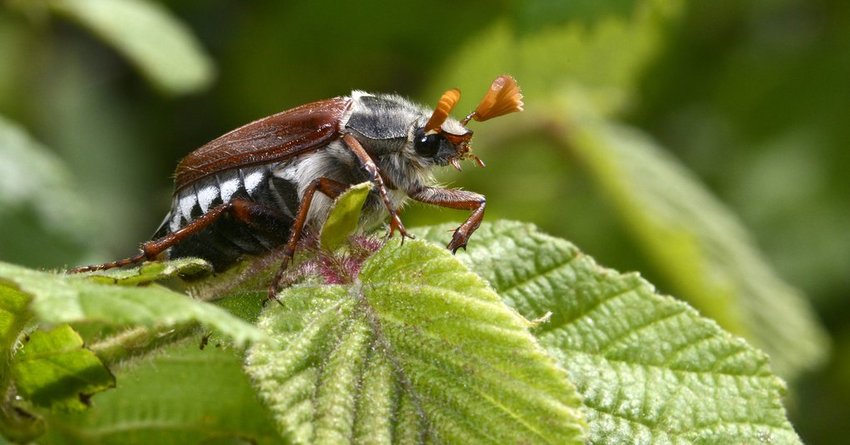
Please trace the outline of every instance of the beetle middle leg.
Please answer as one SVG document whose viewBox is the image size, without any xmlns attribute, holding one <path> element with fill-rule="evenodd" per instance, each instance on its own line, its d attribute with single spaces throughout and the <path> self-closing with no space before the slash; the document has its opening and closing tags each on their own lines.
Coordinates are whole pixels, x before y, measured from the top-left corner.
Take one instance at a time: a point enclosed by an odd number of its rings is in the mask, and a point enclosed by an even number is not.
<svg viewBox="0 0 850 445">
<path fill-rule="evenodd" d="M 324 177 L 320 177 L 312 181 L 305 190 L 302 198 L 299 204 L 294 221 L 290 230 L 290 235 L 283 252 L 284 256 L 279 268 L 270 284 L 268 296 L 269 300 L 277 300 L 276 296 L 279 290 L 280 282 L 284 273 L 293 257 L 298 243 L 301 238 L 313 198 L 316 191 L 320 191 L 333 200 L 348 189 L 349 185 Z"/>
<path fill-rule="evenodd" d="M 87 272 L 117 268 L 139 263 L 148 260 L 153 260 L 169 248 L 178 244 L 207 227 L 224 215 L 229 213 L 238 220 L 246 224 L 251 225 L 256 217 L 273 214 L 268 208 L 254 202 L 240 199 L 236 199 L 225 203 L 218 205 L 180 229 L 160 238 L 143 243 L 139 254 L 134 256 L 112 262 L 96 265 L 78 267 L 70 270 L 71 273 Z"/>
<path fill-rule="evenodd" d="M 483 219 L 486 203 L 486 199 L 483 195 L 465 190 L 445 189 L 433 187 L 424 187 L 410 193 L 410 197 L 420 202 L 450 208 L 472 210 L 471 216 L 455 230 L 451 241 L 447 247 L 454 253 L 460 248 L 465 248 L 471 235 L 480 225 Z"/>
</svg>

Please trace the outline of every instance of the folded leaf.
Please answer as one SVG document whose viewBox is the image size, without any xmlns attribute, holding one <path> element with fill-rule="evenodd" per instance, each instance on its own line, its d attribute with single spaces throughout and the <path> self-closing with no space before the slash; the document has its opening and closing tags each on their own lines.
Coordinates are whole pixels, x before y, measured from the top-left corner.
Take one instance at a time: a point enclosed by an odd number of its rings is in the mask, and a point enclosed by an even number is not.
<svg viewBox="0 0 850 445">
<path fill-rule="evenodd" d="M 0 287 L 10 287 L 28 294 L 32 299 L 30 307 L 39 322 L 50 323 L 96 322 L 115 325 L 130 325 L 150 327 L 167 327 L 196 322 L 217 330 L 233 339 L 237 345 L 244 345 L 250 342 L 263 340 L 265 336 L 258 329 L 214 305 L 202 302 L 155 284 L 143 287 L 96 283 L 87 275 L 66 275 L 41 272 L 5 263 L 0 263 Z M 151 273 L 146 276 L 143 268 L 141 273 L 149 279 L 162 277 L 163 268 L 175 273 L 180 270 L 161 265 L 152 267 Z M 180 262 L 190 271 L 196 271 L 198 266 L 196 259 Z M 116 271 L 117 277 L 113 281 L 118 282 L 126 278 L 127 271 Z M 138 277 L 130 282 L 139 283 Z M 100 276 L 95 280 L 104 280 Z"/>
<path fill-rule="evenodd" d="M 360 221 L 361 210 L 369 194 L 373 187 L 370 182 L 365 182 L 351 187 L 337 198 L 329 214 L 326 222 L 321 229 L 320 240 L 321 246 L 325 249 L 331 251 L 343 244 L 348 237 L 354 233 L 357 228 Z"/>
</svg>

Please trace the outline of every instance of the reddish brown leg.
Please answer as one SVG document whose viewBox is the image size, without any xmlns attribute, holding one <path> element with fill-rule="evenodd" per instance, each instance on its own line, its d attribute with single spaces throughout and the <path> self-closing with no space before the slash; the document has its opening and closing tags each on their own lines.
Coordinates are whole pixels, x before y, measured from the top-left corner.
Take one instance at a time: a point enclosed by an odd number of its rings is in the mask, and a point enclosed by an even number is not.
<svg viewBox="0 0 850 445">
<path fill-rule="evenodd" d="M 270 284 L 268 296 L 269 300 L 277 300 L 276 296 L 279 290 L 279 285 L 284 273 L 293 257 L 302 234 L 315 192 L 318 191 L 333 199 L 345 191 L 350 186 L 327 178 L 320 177 L 312 181 L 306 189 L 299 205 L 294 222 L 292 226 L 288 240 L 284 248 L 284 257 L 279 268 Z"/>
<path fill-rule="evenodd" d="M 266 208 L 253 202 L 237 199 L 215 207 L 182 228 L 161 238 L 143 243 L 139 255 L 98 265 L 84 266 L 71 269 L 71 273 L 87 272 L 121 267 L 142 262 L 146 260 L 153 260 L 167 249 L 183 241 L 188 237 L 204 229 L 226 213 L 230 213 L 239 220 L 247 224 L 251 224 L 253 215 L 269 212 Z"/>
<path fill-rule="evenodd" d="M 389 236 L 392 237 L 396 229 L 400 234 L 403 242 L 405 237 L 410 238 L 414 238 L 406 230 L 399 217 L 397 211 L 393 206 L 387 194 L 386 188 L 377 166 L 373 160 L 358 141 L 350 134 L 346 134 L 342 137 L 344 141 L 359 160 L 369 175 L 369 179 L 376 187 L 385 207 L 388 211 L 391 219 Z"/>
<path fill-rule="evenodd" d="M 465 190 L 444 189 L 429 187 L 425 187 L 411 193 L 410 197 L 421 202 L 454 209 L 461 209 L 472 210 L 471 216 L 455 230 L 451 241 L 447 247 L 454 253 L 460 248 L 465 248 L 471 235 L 480 225 L 484 215 L 486 200 L 483 195 Z"/>
</svg>

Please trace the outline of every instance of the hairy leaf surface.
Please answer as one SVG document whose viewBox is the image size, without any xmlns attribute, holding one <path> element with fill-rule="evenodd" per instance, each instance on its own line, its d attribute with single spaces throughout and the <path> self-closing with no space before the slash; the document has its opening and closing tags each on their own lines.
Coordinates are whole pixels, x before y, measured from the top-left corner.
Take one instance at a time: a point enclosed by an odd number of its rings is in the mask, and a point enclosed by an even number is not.
<svg viewBox="0 0 850 445">
<path fill-rule="evenodd" d="M 683 302 L 657 294 L 652 286 L 635 273 L 623 274 L 601 267 L 568 242 L 540 233 L 531 225 L 513 222 L 482 225 L 476 234 L 478 242 L 465 253 L 458 253 L 459 259 L 488 280 L 504 300 L 527 318 L 544 317 L 548 320 L 533 331 L 552 356 L 557 357 L 579 389 L 590 428 L 590 440 L 594 443 L 799 443 L 799 439 L 786 418 L 781 398 L 785 391 L 784 383 L 770 371 L 766 355 L 720 329 L 717 324 L 704 318 Z M 438 240 L 449 226 L 437 226 L 421 233 L 425 238 Z"/>
<path fill-rule="evenodd" d="M 83 412 L 55 412 L 49 415 L 50 431 L 39 443 L 92 443 L 121 445 L 128 444 L 173 444 L 192 443 L 279 444 L 281 439 L 274 430 L 268 411 L 264 408 L 241 368 L 241 355 L 224 346 L 211 343 L 201 350 L 198 336 L 164 347 L 155 354 L 125 362 L 115 368 L 114 373 L 118 382 L 117 388 L 97 395 L 92 399 L 92 408 Z"/>
<path fill-rule="evenodd" d="M 301 285 L 279 294 L 284 307 L 268 306 L 258 325 L 278 342 L 255 345 L 249 352 L 247 368 L 283 431 L 295 443 L 406 443 L 420 441 L 450 443 L 582 443 L 583 421 L 576 408 L 580 403 L 564 372 L 552 363 L 527 330 L 531 324 L 504 305 L 496 294 L 444 249 L 416 241 L 406 241 L 403 246 L 393 240 L 365 263 L 358 280 L 350 285 Z"/>
<path fill-rule="evenodd" d="M 5 263 L 0 263 L 0 286 L 19 290 L 29 295 L 32 299 L 30 306 L 37 320 L 44 323 L 96 322 L 113 325 L 131 325 L 151 327 L 167 327 L 196 322 L 217 330 L 232 338 L 236 344 L 243 345 L 264 339 L 263 334 L 253 326 L 231 315 L 217 306 L 195 300 L 156 284 L 149 284 L 144 287 L 100 283 L 106 275 L 115 274 L 114 283 L 125 281 L 134 284 L 146 283 L 163 277 L 163 272 L 176 273 L 180 270 L 166 265 L 155 265 L 136 271 L 117 271 L 93 276 L 81 275 L 63 275 L 37 271 Z M 198 260 L 184 260 L 179 263 L 192 272 L 197 272 Z"/>
</svg>

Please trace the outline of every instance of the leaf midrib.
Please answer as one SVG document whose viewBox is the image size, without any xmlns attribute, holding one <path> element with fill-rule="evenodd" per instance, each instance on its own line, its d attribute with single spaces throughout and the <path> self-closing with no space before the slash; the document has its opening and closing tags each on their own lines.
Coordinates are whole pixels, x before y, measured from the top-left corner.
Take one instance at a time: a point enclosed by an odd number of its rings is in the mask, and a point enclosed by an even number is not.
<svg viewBox="0 0 850 445">
<path fill-rule="evenodd" d="M 400 360 L 400 355 L 396 353 L 390 342 L 383 333 L 382 324 L 376 310 L 369 302 L 364 290 L 371 287 L 356 280 L 349 293 L 354 295 L 363 311 L 372 328 L 376 343 L 380 344 L 393 368 L 398 375 L 404 389 L 409 392 L 416 408 L 425 423 L 425 428 L 430 435 L 435 438 L 436 431 L 431 428 L 431 422 L 422 405 L 421 395 L 415 389 L 406 373 Z M 537 430 L 522 417 L 485 393 L 473 387 L 473 391 L 487 401 L 498 410 L 505 413 L 519 424 L 523 425 L 527 431 L 532 433 L 547 443 L 555 443 L 549 441 L 545 432 Z M 464 296 L 459 292 L 443 287 L 419 283 L 416 287 L 442 292 L 449 292 L 458 296 Z M 439 337 L 429 336 L 436 340 L 443 340 Z M 492 302 L 484 300 L 480 302 L 491 304 Z M 426 335 L 423 331 L 420 335 Z"/>
<path fill-rule="evenodd" d="M 374 343 L 378 344 L 392 367 L 404 391 L 407 391 L 419 417 L 424 423 L 422 433 L 440 443 L 440 441 L 432 427 L 431 422 L 422 405 L 420 394 L 415 390 L 412 383 L 403 368 L 389 341 L 384 334 L 378 314 L 369 302 L 363 290 L 363 283 L 358 279 L 354 280 L 348 293 L 357 302 L 355 310 L 359 309 L 370 326 L 374 337 Z M 393 406 L 394 410 L 399 406 Z"/>
</svg>

